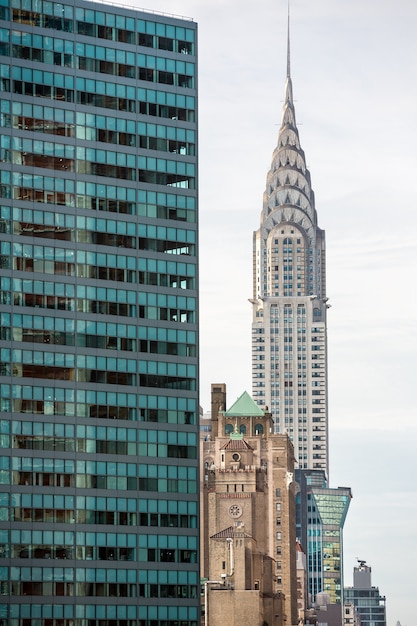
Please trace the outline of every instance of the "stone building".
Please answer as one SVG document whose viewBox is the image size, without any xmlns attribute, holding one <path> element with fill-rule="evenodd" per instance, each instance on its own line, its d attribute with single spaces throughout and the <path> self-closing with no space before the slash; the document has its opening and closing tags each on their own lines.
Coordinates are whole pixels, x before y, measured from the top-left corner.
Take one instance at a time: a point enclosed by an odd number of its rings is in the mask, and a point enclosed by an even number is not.
<svg viewBox="0 0 417 626">
<path fill-rule="evenodd" d="M 298 539 L 297 538 L 296 549 L 297 586 L 297 605 L 299 622 L 304 623 L 304 621 L 308 604 L 308 594 L 307 561 L 306 555 Z"/>
<path fill-rule="evenodd" d="M 243 393 L 230 408 L 226 410 L 226 385 L 213 384 L 212 389 L 212 435 L 201 440 L 202 486 L 202 573 L 205 589 L 207 623 L 213 626 L 223 625 L 226 609 L 228 622 L 232 626 L 244 624 L 278 626 L 297 623 L 297 579 L 296 562 L 294 458 L 293 447 L 288 435 L 274 434 L 270 411 L 260 409 L 247 392 Z"/>
</svg>

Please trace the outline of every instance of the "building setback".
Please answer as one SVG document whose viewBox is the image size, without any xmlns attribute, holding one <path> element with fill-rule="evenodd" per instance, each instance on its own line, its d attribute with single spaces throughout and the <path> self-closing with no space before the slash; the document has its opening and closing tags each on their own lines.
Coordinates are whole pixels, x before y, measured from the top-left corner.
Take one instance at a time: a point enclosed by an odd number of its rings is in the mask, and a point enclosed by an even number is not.
<svg viewBox="0 0 417 626">
<path fill-rule="evenodd" d="M 323 469 L 328 475 L 327 345 L 327 304 L 325 274 L 325 233 L 318 226 L 310 175 L 300 143 L 295 117 L 288 41 L 286 88 L 281 127 L 267 178 L 259 229 L 254 233 L 253 261 L 252 394 L 257 404 L 271 411 L 276 432 L 288 434 L 293 442 L 299 468 Z"/>
<path fill-rule="evenodd" d="M 2 0 L 0 8 L 0 284 L 1 288 L 0 381 L 1 510 L 0 517 L 0 626 L 196 626 L 199 619 L 198 516 L 197 121 L 197 26 L 192 21 L 84 1 Z"/>
</svg>

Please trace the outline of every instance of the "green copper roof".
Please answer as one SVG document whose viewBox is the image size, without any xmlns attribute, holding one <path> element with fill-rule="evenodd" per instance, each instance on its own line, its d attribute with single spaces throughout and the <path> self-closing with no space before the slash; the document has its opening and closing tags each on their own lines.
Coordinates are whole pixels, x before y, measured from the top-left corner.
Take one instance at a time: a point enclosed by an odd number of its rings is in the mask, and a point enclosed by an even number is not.
<svg viewBox="0 0 417 626">
<path fill-rule="evenodd" d="M 225 416 L 230 417 L 238 416 L 245 417 L 259 417 L 264 416 L 264 412 L 254 401 L 249 394 L 245 391 L 225 413 Z"/>
</svg>

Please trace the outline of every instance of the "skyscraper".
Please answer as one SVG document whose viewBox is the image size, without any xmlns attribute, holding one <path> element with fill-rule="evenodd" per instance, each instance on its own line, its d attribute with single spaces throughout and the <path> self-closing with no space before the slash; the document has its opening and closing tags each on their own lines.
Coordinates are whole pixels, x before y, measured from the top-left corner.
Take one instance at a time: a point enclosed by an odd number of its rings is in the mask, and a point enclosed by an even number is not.
<svg viewBox="0 0 417 626">
<path fill-rule="evenodd" d="M 196 626 L 198 619 L 198 501 L 197 155 L 196 24 L 191 21 L 80 0 L 57 3 L 44 0 L 2 0 L 0 10 L 0 199 L 1 362 L 0 469 L 0 626 Z"/>
<path fill-rule="evenodd" d="M 267 406 L 272 413 L 276 432 L 288 434 L 293 443 L 299 468 L 322 469 L 328 474 L 327 364 L 327 330 L 326 326 L 327 304 L 325 278 L 325 233 L 318 226 L 310 175 L 300 143 L 295 115 L 290 67 L 290 49 L 288 36 L 286 89 L 281 126 L 266 183 L 260 227 L 254 234 L 253 267 L 253 292 L 252 357 L 253 397 L 260 406 Z"/>
</svg>

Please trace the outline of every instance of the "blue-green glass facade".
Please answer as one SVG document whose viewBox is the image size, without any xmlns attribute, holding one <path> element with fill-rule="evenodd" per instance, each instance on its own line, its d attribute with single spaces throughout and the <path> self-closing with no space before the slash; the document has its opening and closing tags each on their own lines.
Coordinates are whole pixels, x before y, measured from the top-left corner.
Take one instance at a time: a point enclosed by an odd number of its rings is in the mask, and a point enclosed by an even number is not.
<svg viewBox="0 0 417 626">
<path fill-rule="evenodd" d="M 197 626 L 199 616 L 198 515 L 198 445 L 197 26 L 190 20 L 82 1 L 0 0 L 0 541 L 0 626 Z"/>
<path fill-rule="evenodd" d="M 314 603 L 318 594 L 323 593 L 328 594 L 331 604 L 343 604 L 343 529 L 352 496 L 350 488 L 343 487 L 333 488 L 328 487 L 324 470 L 304 470 L 296 469 L 296 480 L 300 487 L 296 500 L 297 533 L 307 557 L 307 573 L 308 591 L 310 602 Z"/>
</svg>

